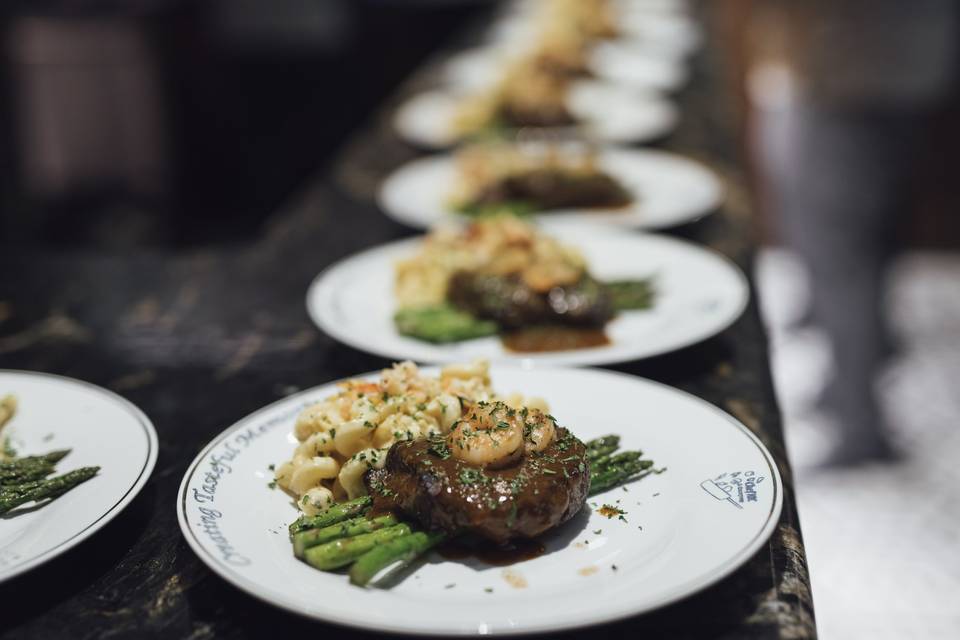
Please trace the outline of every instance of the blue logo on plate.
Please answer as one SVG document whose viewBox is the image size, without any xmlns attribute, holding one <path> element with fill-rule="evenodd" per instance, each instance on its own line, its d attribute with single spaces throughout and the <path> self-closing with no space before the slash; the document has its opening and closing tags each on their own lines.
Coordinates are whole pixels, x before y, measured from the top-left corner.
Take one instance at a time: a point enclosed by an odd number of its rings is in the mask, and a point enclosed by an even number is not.
<svg viewBox="0 0 960 640">
<path fill-rule="evenodd" d="M 745 502 L 758 502 L 758 491 L 765 478 L 753 471 L 736 471 L 723 473 L 712 479 L 706 480 L 700 483 L 701 488 L 707 493 L 716 499 L 728 502 L 741 510 Z"/>
</svg>

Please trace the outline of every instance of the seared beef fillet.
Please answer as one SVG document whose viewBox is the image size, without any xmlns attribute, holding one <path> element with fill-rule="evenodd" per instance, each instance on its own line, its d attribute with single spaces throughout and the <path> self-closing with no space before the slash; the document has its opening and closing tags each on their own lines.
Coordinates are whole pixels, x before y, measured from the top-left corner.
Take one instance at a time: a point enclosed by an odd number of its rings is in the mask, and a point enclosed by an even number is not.
<svg viewBox="0 0 960 640">
<path fill-rule="evenodd" d="M 451 277 L 447 296 L 450 303 L 480 318 L 495 321 L 501 328 L 509 330 L 541 324 L 589 327 L 601 327 L 613 317 L 614 311 L 611 297 L 604 286 L 586 275 L 576 284 L 554 287 L 545 293 L 540 293 L 527 286 L 519 276 L 501 276 L 460 272 Z"/>
<path fill-rule="evenodd" d="M 498 114 L 499 120 L 508 127 L 513 128 L 536 127 L 571 127 L 576 125 L 577 121 L 563 104 L 550 105 L 542 104 L 530 105 L 506 104 L 501 107 Z"/>
<path fill-rule="evenodd" d="M 474 467 L 452 456 L 443 439 L 408 441 L 394 444 L 388 452 L 384 468 L 368 472 L 364 480 L 374 501 L 373 510 L 381 512 L 393 511 L 414 518 L 428 528 L 453 533 L 473 533 L 501 544 L 516 538 L 532 538 L 566 521 L 578 512 L 585 502 L 589 487 L 589 466 L 584 445 L 565 428 L 557 427 L 555 438 L 541 453 L 529 453 L 513 466 L 497 470 Z"/>
<path fill-rule="evenodd" d="M 537 210 L 546 210 L 568 208 L 614 208 L 623 207 L 631 203 L 631 197 L 619 183 L 610 176 L 600 173 L 580 175 L 549 169 L 536 169 L 520 174 L 507 176 L 491 185 L 479 193 L 471 204 L 478 205 L 494 205 L 507 202 L 531 202 Z"/>
</svg>

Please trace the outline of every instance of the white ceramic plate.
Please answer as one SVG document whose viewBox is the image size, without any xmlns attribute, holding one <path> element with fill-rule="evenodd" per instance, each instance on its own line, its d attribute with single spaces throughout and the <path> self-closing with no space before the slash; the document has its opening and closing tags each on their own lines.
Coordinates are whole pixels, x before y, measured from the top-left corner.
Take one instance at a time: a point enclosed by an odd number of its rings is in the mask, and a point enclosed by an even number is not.
<svg viewBox="0 0 960 640">
<path fill-rule="evenodd" d="M 618 25 L 621 30 L 621 34 L 618 40 L 628 41 L 633 40 L 673 57 L 684 57 L 696 51 L 702 44 L 703 36 L 697 23 L 682 11 L 652 11 L 642 8 L 623 9 L 618 17 Z M 533 14 L 509 13 L 502 18 L 494 22 L 488 32 L 487 42 L 499 44 L 527 43 L 535 41 L 539 32 L 539 26 Z"/>
<path fill-rule="evenodd" d="M 554 211 L 538 216 L 540 222 L 582 221 L 635 228 L 658 229 L 690 222 L 714 211 L 723 201 L 723 187 L 716 175 L 702 164 L 672 153 L 654 150 L 623 150 L 609 149 L 601 152 L 598 159 L 600 168 L 616 179 L 634 195 L 634 204 L 617 210 L 601 209 L 595 210 L 583 209 Z M 457 170 L 453 156 L 442 155 L 418 159 L 398 169 L 385 180 L 379 192 L 379 204 L 388 216 L 415 228 L 425 228 L 460 217 L 450 205 L 450 190 L 457 180 Z"/>
<path fill-rule="evenodd" d="M 0 394 L 14 393 L 20 402 L 17 414 L 4 430 L 21 456 L 67 448 L 72 452 L 57 464 L 57 475 L 85 466 L 101 466 L 98 475 L 37 510 L 27 505 L 0 516 L 0 582 L 22 573 L 69 550 L 102 528 L 131 502 L 148 480 L 157 458 L 157 436 L 151 423 L 139 409 L 116 394 L 88 383 L 48 374 L 19 371 L 0 371 Z"/>
<path fill-rule="evenodd" d="M 545 132 L 554 131 L 563 135 L 578 134 L 590 139 L 614 143 L 637 143 L 652 140 L 667 134 L 675 127 L 678 117 L 676 108 L 662 97 L 616 86 L 608 83 L 584 80 L 573 83 L 567 97 L 567 107 L 581 124 L 577 127 L 539 129 Z M 415 96 L 399 107 L 394 118 L 394 126 L 400 136 L 412 143 L 425 148 L 438 149 L 455 145 L 462 140 L 453 125 L 457 109 L 465 94 L 448 91 L 430 91 Z"/>
<path fill-rule="evenodd" d="M 584 440 L 609 433 L 621 434 L 623 447 L 643 450 L 668 471 L 595 497 L 587 503 L 614 505 L 626 512 L 623 520 L 605 518 L 591 507 L 543 539 L 548 553 L 505 569 L 470 561 L 445 561 L 435 555 L 391 589 L 362 589 L 350 586 L 345 575 L 319 572 L 294 559 L 285 526 L 297 516 L 288 496 L 266 487 L 272 475 L 267 466 L 289 459 L 296 442 L 291 433 L 294 419 L 302 407 L 336 391 L 333 383 L 292 396 L 248 416 L 219 435 L 197 457 L 182 480 L 177 507 L 181 528 L 191 547 L 210 568 L 241 590 L 275 605 L 320 621 L 383 631 L 433 635 L 512 634 L 566 630 L 632 616 L 675 602 L 720 580 L 757 553 L 776 526 L 782 505 L 782 486 L 776 466 L 767 450 L 742 424 L 710 404 L 675 389 L 635 377 L 603 371 L 547 369 L 492 368 L 494 386 L 503 392 L 518 391 L 547 398 L 552 414 Z"/>
<path fill-rule="evenodd" d="M 685 63 L 679 59 L 662 54 L 659 50 L 638 42 L 621 40 L 600 43 L 591 49 L 587 64 L 588 69 L 599 79 L 641 90 L 656 91 L 670 91 L 678 89 L 687 81 L 688 75 Z M 445 81 L 454 87 L 470 90 L 491 86 L 510 62 L 523 54 L 524 46 L 517 51 L 509 46 L 475 48 L 455 55 L 446 62 L 443 72 Z"/>
<path fill-rule="evenodd" d="M 615 0 L 613 4 L 619 10 L 625 12 L 648 12 L 687 13 L 691 10 L 687 0 Z M 505 3 L 501 11 L 506 16 L 529 16 L 538 8 L 539 0 L 512 0 Z"/>
<path fill-rule="evenodd" d="M 388 358 L 435 363 L 460 362 L 482 357 L 497 362 L 509 361 L 532 365 L 581 366 L 629 361 L 669 352 L 701 341 L 725 329 L 740 316 L 749 298 L 748 282 L 738 268 L 721 255 L 688 242 L 655 235 L 628 235 L 590 226 L 556 225 L 548 229 L 556 238 L 581 250 L 594 276 L 601 280 L 655 276 L 658 301 L 651 310 L 623 312 L 605 327 L 612 344 L 585 349 L 528 354 L 506 352 L 498 338 L 492 337 L 439 346 L 397 334 L 392 319 L 395 309 L 393 287 L 395 262 L 416 252 L 420 238 L 387 244 L 361 253 L 335 264 L 317 277 L 307 295 L 307 309 L 316 324 L 329 335 L 350 346 Z"/>
</svg>

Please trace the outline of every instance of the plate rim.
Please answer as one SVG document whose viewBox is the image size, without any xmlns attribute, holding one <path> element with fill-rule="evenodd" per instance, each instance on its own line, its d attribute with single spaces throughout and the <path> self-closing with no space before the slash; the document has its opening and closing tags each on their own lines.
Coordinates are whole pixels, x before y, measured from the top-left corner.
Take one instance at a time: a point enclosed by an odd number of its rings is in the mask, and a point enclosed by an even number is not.
<svg viewBox="0 0 960 640">
<path fill-rule="evenodd" d="M 643 607 L 624 613 L 599 619 L 586 618 L 560 628 L 549 625 L 532 626 L 521 629 L 510 628 L 494 632 L 490 635 L 524 636 L 600 626 L 640 616 L 684 600 L 713 586 L 746 564 L 774 534 L 781 518 L 785 491 L 779 466 L 770 451 L 757 435 L 738 419 L 718 406 L 690 392 L 649 378 L 612 370 L 593 368 L 575 368 L 556 366 L 547 370 L 578 375 L 582 373 L 619 378 L 643 385 L 649 385 L 680 396 L 713 412 L 744 436 L 757 448 L 770 470 L 774 489 L 773 503 L 763 525 L 743 547 L 720 567 L 706 576 L 686 583 Z M 349 379 L 377 376 L 381 372 L 377 370 L 324 382 L 272 402 L 242 417 L 212 438 L 198 453 L 185 472 L 177 492 L 177 519 L 183 536 L 192 550 L 208 568 L 229 584 L 260 601 L 311 621 L 335 625 L 339 627 L 372 631 L 394 635 L 447 636 L 461 637 L 479 635 L 476 631 L 464 629 L 417 629 L 398 625 L 384 626 L 376 622 L 335 614 L 322 619 L 315 613 L 285 601 L 282 593 L 257 587 L 256 583 L 216 560 L 199 541 L 187 522 L 187 500 L 188 486 L 196 470 L 209 452 L 248 421 L 271 410 L 276 406 L 313 393 L 322 388 Z M 529 373 L 529 369 L 515 365 L 490 363 L 492 376 L 497 368 Z M 425 365 L 420 369 L 429 374 L 441 369 L 438 365 Z"/>
<path fill-rule="evenodd" d="M 638 145 L 648 145 L 670 135 L 676 128 L 682 116 L 677 106 L 663 91 L 652 89 L 646 90 L 632 89 L 609 79 L 578 80 L 584 84 L 601 85 L 612 88 L 634 107 L 642 103 L 652 104 L 664 118 L 664 122 L 641 135 L 615 136 L 600 140 L 604 145 L 631 148 Z M 461 88 L 449 86 L 426 88 L 406 96 L 396 105 L 389 117 L 390 125 L 393 133 L 405 142 L 415 148 L 436 153 L 442 153 L 461 146 L 468 140 L 462 136 L 458 136 L 454 133 L 449 139 L 444 140 L 434 139 L 414 133 L 405 124 L 416 110 L 418 104 L 431 100 L 456 100 Z M 557 127 L 544 127 L 551 130 Z"/>
<path fill-rule="evenodd" d="M 711 247 L 663 233 L 637 232 L 626 235 L 633 239 L 648 239 L 703 252 L 718 260 L 728 268 L 741 286 L 742 295 L 735 310 L 714 330 L 707 335 L 682 341 L 674 346 L 664 346 L 644 352 L 640 355 L 616 355 L 615 351 L 606 355 L 590 350 L 570 350 L 571 360 L 564 362 L 541 362 L 535 357 L 489 358 L 491 365 L 515 363 L 530 368 L 605 366 L 645 360 L 682 350 L 701 343 L 727 330 L 740 319 L 749 307 L 753 295 L 750 280 L 741 268 L 731 258 Z M 311 320 L 318 329 L 341 344 L 360 351 L 390 360 L 407 359 L 435 364 L 447 364 L 457 361 L 456 357 L 434 360 L 427 360 L 402 356 L 362 344 L 361 341 L 346 337 L 347 334 L 324 320 L 322 315 L 311 303 L 334 270 L 353 260 L 358 260 L 385 249 L 401 247 L 406 244 L 413 245 L 423 240 L 425 233 L 376 245 L 343 257 L 319 272 L 308 286 L 305 297 L 306 310 Z M 559 224 L 545 230 L 589 228 L 591 233 L 622 239 L 626 234 L 616 228 L 575 223 Z"/>
<path fill-rule="evenodd" d="M 137 497 L 151 477 L 157 461 L 159 450 L 158 436 L 154 425 L 147 415 L 132 402 L 115 392 L 99 385 L 84 380 L 47 372 L 2 368 L 0 374 L 25 375 L 40 378 L 48 378 L 83 387 L 105 396 L 118 404 L 134 418 L 147 436 L 147 452 L 142 466 L 132 485 L 128 488 L 117 502 L 86 527 L 57 545 L 35 556 L 8 569 L 0 570 L 0 583 L 6 582 L 56 558 L 72 549 L 96 533 L 117 516 Z"/>
<path fill-rule="evenodd" d="M 649 45 L 640 53 L 629 53 L 629 55 L 669 67 L 674 76 L 666 81 L 659 80 L 639 82 L 635 81 L 627 82 L 610 75 L 606 65 L 598 64 L 593 56 L 597 48 L 609 44 L 622 49 L 623 45 L 615 40 L 611 43 L 594 44 L 588 55 L 587 65 L 594 74 L 593 79 L 614 84 L 622 85 L 629 89 L 669 96 L 678 93 L 690 80 L 689 69 L 684 60 L 685 54 L 677 54 Z M 470 86 L 457 81 L 457 66 L 468 64 L 477 64 L 473 61 L 488 58 L 479 64 L 499 65 L 505 60 L 523 56 L 516 51 L 511 51 L 511 45 L 503 42 L 486 42 L 458 51 L 441 64 L 442 87 L 455 89 Z M 643 41 L 639 40 L 639 46 L 644 47 Z"/>
<path fill-rule="evenodd" d="M 579 215 L 585 217 L 576 224 L 593 224 L 614 229 L 629 229 L 647 232 L 664 231 L 695 223 L 717 213 L 724 205 L 730 196 L 729 190 L 723 176 L 707 163 L 689 155 L 671 150 L 644 147 L 636 148 L 607 143 L 599 146 L 598 157 L 609 156 L 630 156 L 652 159 L 656 158 L 682 162 L 703 173 L 707 176 L 716 192 L 716 202 L 706 209 L 698 211 L 695 215 L 686 215 L 674 223 L 645 225 L 641 221 L 631 222 L 589 221 L 588 208 L 564 208 L 564 215 Z M 438 153 L 417 156 L 392 169 L 380 182 L 376 190 L 375 201 L 378 208 L 386 217 L 409 228 L 420 230 L 428 230 L 437 225 L 453 223 L 463 224 L 469 222 L 469 218 L 451 213 L 431 223 L 422 223 L 403 213 L 398 213 L 388 202 L 386 195 L 388 184 L 395 184 L 402 174 L 420 165 L 427 166 L 441 164 L 454 165 L 456 150 L 446 150 Z M 548 211 L 531 214 L 534 219 L 543 224 L 551 222 L 551 215 Z"/>
</svg>

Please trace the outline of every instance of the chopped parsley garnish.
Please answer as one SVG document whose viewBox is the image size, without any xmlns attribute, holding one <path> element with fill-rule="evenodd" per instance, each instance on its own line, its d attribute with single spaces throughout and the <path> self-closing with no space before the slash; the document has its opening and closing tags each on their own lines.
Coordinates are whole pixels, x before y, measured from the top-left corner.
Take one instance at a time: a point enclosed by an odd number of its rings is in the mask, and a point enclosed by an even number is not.
<svg viewBox="0 0 960 640">
<path fill-rule="evenodd" d="M 460 471 L 458 478 L 462 484 L 470 485 L 487 482 L 489 480 L 481 470 L 472 468 L 465 468 Z"/>
<path fill-rule="evenodd" d="M 627 512 L 615 506 L 607 504 L 603 504 L 597 511 L 599 514 L 611 519 L 615 517 L 626 522 L 624 516 Z"/>
<path fill-rule="evenodd" d="M 444 439 L 431 440 L 431 444 L 427 451 L 443 460 L 450 458 L 452 454 Z"/>
<path fill-rule="evenodd" d="M 382 480 L 376 479 L 371 482 L 371 489 L 376 492 L 380 495 L 384 497 L 389 497 L 395 495 L 395 492 L 385 486 Z"/>
</svg>

